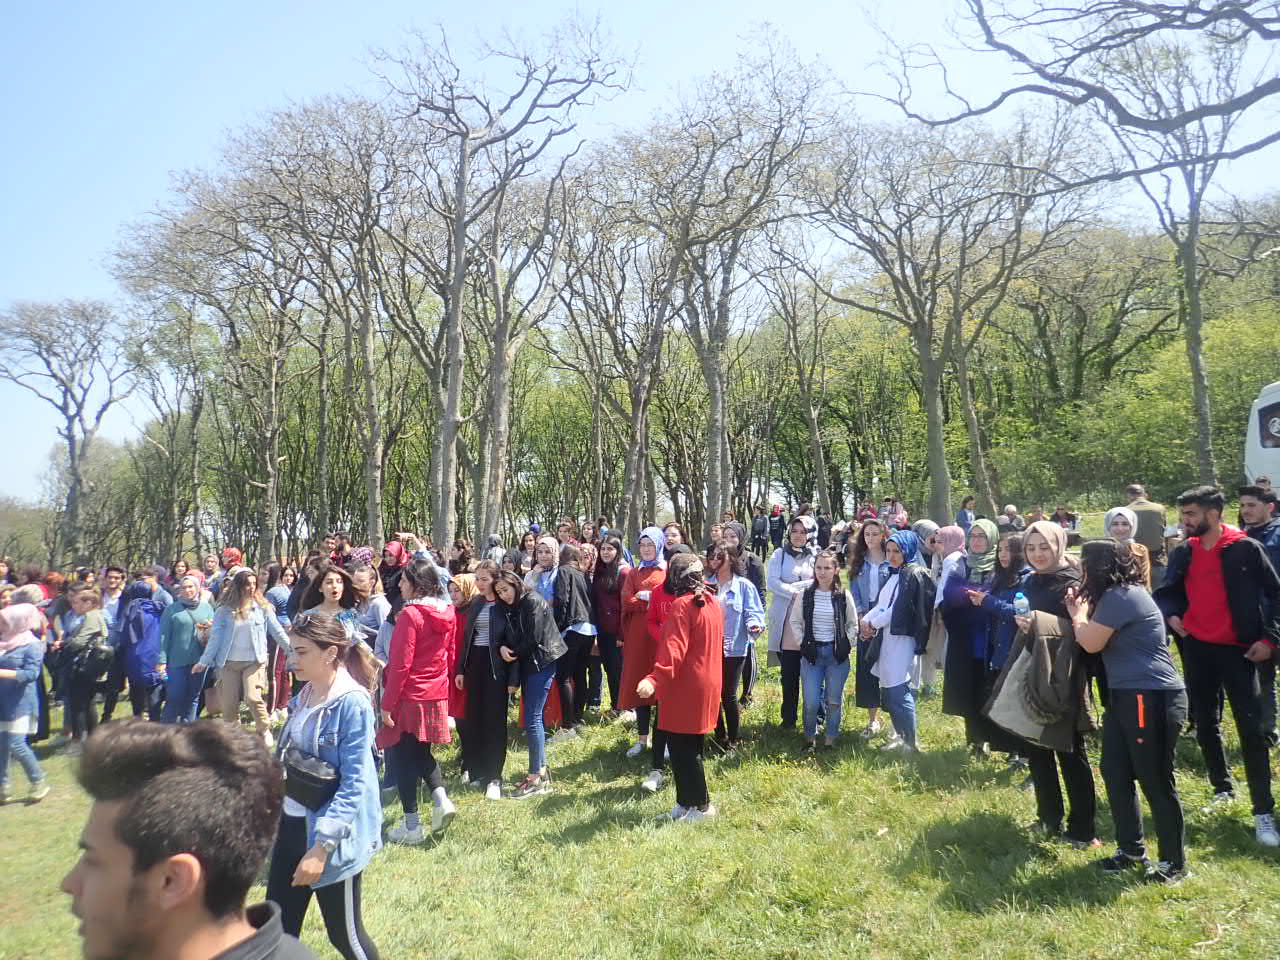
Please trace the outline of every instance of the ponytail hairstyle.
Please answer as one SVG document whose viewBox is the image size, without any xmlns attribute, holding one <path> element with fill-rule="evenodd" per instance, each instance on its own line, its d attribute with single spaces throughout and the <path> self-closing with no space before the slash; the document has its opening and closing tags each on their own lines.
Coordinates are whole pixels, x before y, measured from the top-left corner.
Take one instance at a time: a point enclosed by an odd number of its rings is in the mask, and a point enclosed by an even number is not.
<svg viewBox="0 0 1280 960">
<path fill-rule="evenodd" d="M 842 589 L 841 576 L 841 565 L 838 556 L 835 551 L 828 548 L 820 551 L 815 559 L 814 564 L 816 569 L 817 561 L 825 558 L 831 561 L 835 569 L 833 580 L 830 588 L 832 593 L 837 593 Z M 815 586 L 817 581 L 815 576 Z"/>
<path fill-rule="evenodd" d="M 301 613 L 292 621 L 288 631 L 290 636 L 305 639 L 324 651 L 337 649 L 337 662 L 346 668 L 349 674 L 372 696 L 377 684 L 377 664 L 367 646 L 361 641 L 350 638 L 345 628 L 335 617 L 319 612 Z"/>
<path fill-rule="evenodd" d="M 425 597 L 436 597 L 440 593 L 441 582 L 437 566 L 426 559 L 415 558 L 404 566 L 402 576 L 412 585 L 414 598 Z"/>
</svg>

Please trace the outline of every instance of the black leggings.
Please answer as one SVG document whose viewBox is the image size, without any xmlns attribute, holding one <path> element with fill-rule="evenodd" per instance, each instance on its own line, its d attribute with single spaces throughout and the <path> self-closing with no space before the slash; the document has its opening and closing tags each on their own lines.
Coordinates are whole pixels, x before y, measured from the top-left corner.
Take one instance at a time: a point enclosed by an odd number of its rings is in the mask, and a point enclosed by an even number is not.
<svg viewBox="0 0 1280 960">
<path fill-rule="evenodd" d="M 443 777 L 438 763 L 431 752 L 431 745 L 418 740 L 405 731 L 393 749 L 395 753 L 393 765 L 402 808 L 405 813 L 416 813 L 418 806 L 418 780 L 426 781 L 429 789 L 433 790 L 444 785 Z"/>
<path fill-rule="evenodd" d="M 637 731 L 640 736 L 645 736 L 649 734 L 652 720 L 652 769 L 663 769 L 666 765 L 665 755 L 667 751 L 669 733 L 658 728 L 657 723 L 658 705 L 643 705 L 636 708 L 637 724 Z"/>
<path fill-rule="evenodd" d="M 736 743 L 740 737 L 740 706 L 737 696 L 739 681 L 748 660 L 748 656 L 732 657 L 723 657 L 721 711 L 716 730 L 717 739 L 726 740 L 730 744 Z"/>
<path fill-rule="evenodd" d="M 300 937 L 304 920 L 313 892 L 318 902 L 330 942 L 345 960 L 379 960 L 379 953 L 363 927 L 361 904 L 361 872 L 336 883 L 313 889 L 309 886 L 293 886 L 292 879 L 298 864 L 307 851 L 307 828 L 306 817 L 282 816 L 270 863 L 266 898 L 280 905 L 284 932 L 294 937 Z"/>
<path fill-rule="evenodd" d="M 780 650 L 778 654 L 781 668 L 782 701 L 780 711 L 780 726 L 785 729 L 795 729 L 800 692 L 800 663 L 801 655 L 798 650 Z"/>
<path fill-rule="evenodd" d="M 581 724 L 589 694 L 587 676 L 593 637 L 570 631 L 563 636 L 568 649 L 556 662 L 555 680 L 560 696 L 563 729 Z"/>
<path fill-rule="evenodd" d="M 97 725 L 97 714 L 92 701 L 97 685 L 96 680 L 72 673 L 69 680 L 67 696 L 68 704 L 68 717 L 73 738 L 82 739 L 92 734 Z"/>
<path fill-rule="evenodd" d="M 710 804 L 703 763 L 703 751 L 704 735 L 663 732 L 670 747 L 672 772 L 675 785 L 676 802 L 686 808 L 704 807 Z"/>
<path fill-rule="evenodd" d="M 608 684 L 611 708 L 615 711 L 619 710 L 618 703 L 621 684 L 622 652 L 618 644 L 616 635 L 601 631 L 595 639 L 599 650 L 599 661 Z M 596 681 L 591 689 L 595 690 Z"/>
</svg>

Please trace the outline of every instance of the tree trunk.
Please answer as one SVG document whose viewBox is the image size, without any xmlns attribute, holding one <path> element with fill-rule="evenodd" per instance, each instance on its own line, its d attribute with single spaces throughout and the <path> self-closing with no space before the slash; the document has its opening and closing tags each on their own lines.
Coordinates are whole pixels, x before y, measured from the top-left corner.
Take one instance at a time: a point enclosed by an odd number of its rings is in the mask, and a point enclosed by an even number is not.
<svg viewBox="0 0 1280 960">
<path fill-rule="evenodd" d="M 360 325 L 361 351 L 364 367 L 362 382 L 364 406 L 365 460 L 367 542 L 376 556 L 381 556 L 384 539 L 382 510 L 383 442 L 382 422 L 378 402 L 373 322 L 370 311 L 366 308 L 361 310 Z"/>
<path fill-rule="evenodd" d="M 519 344 L 509 341 L 509 322 L 504 318 L 495 323 L 489 387 L 489 432 L 486 469 L 487 483 L 484 493 L 484 502 L 476 508 L 480 517 L 477 544 L 482 542 L 481 538 L 498 532 L 501 521 L 504 502 L 511 431 L 511 385 L 513 364 Z"/>
<path fill-rule="evenodd" d="M 437 547 L 451 542 L 455 519 L 457 438 L 460 427 L 461 394 L 464 370 L 461 313 L 466 270 L 466 219 L 467 201 L 466 190 L 469 177 L 470 156 L 468 137 L 460 137 L 458 165 L 455 175 L 452 216 L 451 267 L 448 288 L 448 301 L 445 317 L 445 395 L 440 427 L 440 487 L 437 494 L 432 530 L 433 540 Z"/>
<path fill-rule="evenodd" d="M 332 526 L 329 469 L 329 367 L 327 355 L 328 319 L 326 315 L 319 338 L 317 386 L 316 460 L 313 481 L 316 491 L 315 529 L 309 531 L 313 542 L 317 541 L 329 532 Z"/>
<path fill-rule="evenodd" d="M 818 496 L 818 512 L 826 512 L 835 513 L 831 500 L 826 454 L 822 444 L 818 413 L 807 395 L 803 400 L 805 418 L 808 426 L 811 451 L 814 463 Z"/>
<path fill-rule="evenodd" d="M 940 521 L 947 520 L 952 516 L 950 508 L 950 473 L 946 458 L 941 385 L 942 364 L 935 355 L 930 331 L 920 323 L 913 328 L 913 338 L 921 369 L 921 382 L 927 429 L 927 462 L 931 481 L 929 504 L 929 516 Z"/>
<path fill-rule="evenodd" d="M 84 480 L 83 474 L 84 446 L 77 434 L 74 420 L 68 416 L 66 423 L 66 436 L 68 455 L 68 487 L 65 501 L 61 550 L 65 565 L 79 565 L 82 561 L 83 551 L 81 521 L 80 517 Z M 65 563 L 68 553 L 71 564 Z"/>
<path fill-rule="evenodd" d="M 987 462 L 974 400 L 968 374 L 968 351 L 960 344 L 956 350 L 955 363 L 961 406 L 967 429 L 976 496 L 981 510 L 989 517 L 999 516 L 999 512 Z"/>
<path fill-rule="evenodd" d="M 1183 293 L 1185 299 L 1184 334 L 1191 378 L 1193 407 L 1196 421 L 1197 463 L 1200 483 L 1217 485 L 1216 459 L 1213 447 L 1212 414 L 1207 371 L 1203 355 L 1203 317 L 1198 258 L 1199 213 L 1193 197 L 1186 235 L 1179 252 Z"/>
</svg>

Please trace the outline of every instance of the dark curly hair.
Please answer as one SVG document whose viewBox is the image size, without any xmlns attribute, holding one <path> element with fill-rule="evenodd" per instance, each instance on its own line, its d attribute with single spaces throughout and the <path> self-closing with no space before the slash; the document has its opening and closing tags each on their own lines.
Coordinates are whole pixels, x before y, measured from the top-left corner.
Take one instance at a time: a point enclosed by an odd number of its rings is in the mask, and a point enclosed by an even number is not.
<svg viewBox="0 0 1280 960">
<path fill-rule="evenodd" d="M 1081 558 L 1083 578 L 1081 595 L 1091 606 L 1095 605 L 1107 591 L 1113 587 L 1127 584 L 1138 585 L 1144 581 L 1129 545 L 1110 538 L 1089 541 L 1083 545 Z"/>
</svg>

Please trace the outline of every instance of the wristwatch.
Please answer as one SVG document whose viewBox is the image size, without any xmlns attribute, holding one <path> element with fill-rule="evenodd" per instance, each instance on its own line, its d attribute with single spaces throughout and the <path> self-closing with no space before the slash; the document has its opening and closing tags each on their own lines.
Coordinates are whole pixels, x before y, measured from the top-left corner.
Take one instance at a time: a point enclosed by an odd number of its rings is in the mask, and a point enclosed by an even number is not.
<svg viewBox="0 0 1280 960">
<path fill-rule="evenodd" d="M 325 837 L 317 838 L 317 844 L 328 853 L 332 853 L 338 845 L 338 841 Z"/>
</svg>

